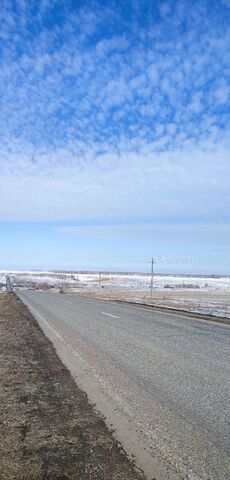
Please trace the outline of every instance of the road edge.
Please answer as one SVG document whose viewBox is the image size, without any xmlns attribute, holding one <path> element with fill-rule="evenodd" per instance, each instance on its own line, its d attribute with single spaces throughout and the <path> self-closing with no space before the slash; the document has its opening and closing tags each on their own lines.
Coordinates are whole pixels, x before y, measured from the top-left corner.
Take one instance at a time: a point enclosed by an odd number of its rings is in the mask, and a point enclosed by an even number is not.
<svg viewBox="0 0 230 480">
<path fill-rule="evenodd" d="M 79 294 L 75 292 L 74 293 L 70 292 L 67 292 L 63 294 L 91 299 L 99 301 L 104 301 L 110 303 L 115 303 L 144 309 L 174 315 L 178 315 L 183 317 L 194 318 L 202 320 L 225 324 L 226 325 L 230 325 L 230 318 L 226 317 L 221 317 L 213 315 L 208 314 L 204 314 L 197 312 L 191 312 L 187 310 L 172 308 L 168 307 L 164 307 L 152 304 L 146 304 L 139 302 L 135 302 L 121 299 L 123 300 L 114 299 L 106 297 L 102 297 L 100 298 L 92 295 L 84 294 Z"/>
</svg>

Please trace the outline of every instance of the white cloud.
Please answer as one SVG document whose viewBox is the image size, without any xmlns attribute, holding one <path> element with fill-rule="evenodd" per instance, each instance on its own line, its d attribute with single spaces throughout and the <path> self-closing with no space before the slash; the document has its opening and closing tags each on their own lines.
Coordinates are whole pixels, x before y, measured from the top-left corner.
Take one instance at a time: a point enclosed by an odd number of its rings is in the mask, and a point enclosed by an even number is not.
<svg viewBox="0 0 230 480">
<path fill-rule="evenodd" d="M 222 80 L 224 81 L 221 81 L 214 94 L 216 99 L 219 104 L 227 104 L 230 98 L 230 85 L 228 85 L 226 80 Z"/>
<path fill-rule="evenodd" d="M 150 218 L 154 221 L 168 220 L 173 221 L 177 218 L 191 220 L 197 218 L 215 221 L 216 218 L 229 217 L 228 193 L 229 189 L 228 174 L 226 167 L 229 156 L 227 149 L 218 147 L 207 142 L 199 145 L 187 140 L 184 149 L 154 153 L 155 144 L 139 144 L 137 153 L 126 143 L 119 146 L 119 154 L 110 151 L 97 156 L 96 151 L 97 146 L 92 144 L 88 151 L 84 153 L 84 159 L 76 156 L 73 152 L 80 147 L 73 144 L 68 148 L 43 153 L 35 151 L 28 145 L 22 157 L 20 145 L 16 145 L 13 155 L 5 151 L 5 161 L 0 177 L 1 200 L 0 207 L 0 220 L 75 220 L 88 221 L 113 220 L 119 221 L 119 219 L 132 221 L 136 219 Z"/>
<path fill-rule="evenodd" d="M 159 9 L 162 16 L 163 17 L 165 17 L 171 13 L 171 5 L 168 3 L 164 2 L 160 5 Z"/>
<path fill-rule="evenodd" d="M 118 238 L 122 239 L 126 238 L 145 239 L 151 240 L 157 237 L 158 240 L 163 239 L 168 241 L 169 236 L 172 242 L 174 243 L 178 242 L 178 237 L 189 240 L 189 235 L 197 238 L 199 247 L 207 244 L 207 237 L 211 234 L 215 234 L 214 245 L 215 243 L 216 237 L 225 238 L 225 243 L 218 249 L 229 247 L 228 240 L 230 233 L 230 225 L 222 224 L 179 224 L 181 223 L 164 225 L 160 224 L 143 224 L 137 223 L 139 224 L 94 225 L 64 225 L 53 228 L 57 231 L 68 234 L 75 234 L 79 236 L 90 238 L 109 239 L 113 239 Z"/>
<path fill-rule="evenodd" d="M 2 97 L 0 115 L 0 196 L 0 220 L 98 220 L 147 218 L 160 219 L 190 218 L 223 219 L 229 216 L 227 171 L 229 167 L 228 144 L 230 122 L 228 117 L 223 121 L 224 109 L 229 98 L 228 59 L 226 48 L 229 37 L 229 27 L 219 12 L 215 19 L 207 14 L 202 20 L 203 7 L 195 1 L 193 12 L 185 17 L 185 4 L 175 2 L 175 8 L 171 8 L 170 3 L 161 3 L 161 25 L 150 22 L 145 29 L 134 19 L 123 25 L 116 7 L 100 9 L 96 1 L 94 10 L 86 6 L 66 15 L 67 3 L 42 0 L 40 10 L 34 13 L 26 2 L 19 2 L 19 13 L 9 1 L 3 12 L 2 38 L 5 43 L 0 75 L 0 93 Z M 63 7 L 62 25 L 55 24 L 50 28 L 41 28 L 46 14 L 56 4 Z M 109 24 L 110 35 L 104 35 L 104 30 Z M 28 28 L 29 23 L 33 25 L 33 32 Z M 183 19 L 187 25 L 181 29 Z"/>
</svg>

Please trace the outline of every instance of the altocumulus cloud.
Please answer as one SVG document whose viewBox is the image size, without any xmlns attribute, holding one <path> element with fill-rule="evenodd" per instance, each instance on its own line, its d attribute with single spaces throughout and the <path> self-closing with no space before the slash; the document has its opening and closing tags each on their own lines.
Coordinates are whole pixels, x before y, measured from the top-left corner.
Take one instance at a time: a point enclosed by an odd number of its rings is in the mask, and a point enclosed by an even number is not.
<svg viewBox="0 0 230 480">
<path fill-rule="evenodd" d="M 0 220 L 12 220 L 98 222 L 185 222 L 226 223 L 229 219 L 229 168 L 230 126 L 229 106 L 230 92 L 230 53 L 227 47 L 230 43 L 230 6 L 228 1 L 160 1 L 76 2 L 57 0 L 29 1 L 1 1 L 0 135 Z"/>
</svg>

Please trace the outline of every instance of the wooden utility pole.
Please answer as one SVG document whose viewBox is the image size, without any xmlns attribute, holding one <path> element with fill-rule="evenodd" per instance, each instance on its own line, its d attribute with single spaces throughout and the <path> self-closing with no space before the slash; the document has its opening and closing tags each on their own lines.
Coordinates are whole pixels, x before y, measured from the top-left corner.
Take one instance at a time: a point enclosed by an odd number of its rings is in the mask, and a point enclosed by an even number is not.
<svg viewBox="0 0 230 480">
<path fill-rule="evenodd" d="M 152 300 L 153 290 L 153 269 L 154 261 L 153 256 L 150 263 L 151 263 L 151 298 Z"/>
</svg>

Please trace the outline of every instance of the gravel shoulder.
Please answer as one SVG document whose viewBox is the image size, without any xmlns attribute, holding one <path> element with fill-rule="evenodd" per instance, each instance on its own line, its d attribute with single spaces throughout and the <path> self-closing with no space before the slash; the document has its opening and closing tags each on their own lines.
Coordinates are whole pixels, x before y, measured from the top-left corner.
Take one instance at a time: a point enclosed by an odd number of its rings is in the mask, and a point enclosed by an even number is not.
<svg viewBox="0 0 230 480">
<path fill-rule="evenodd" d="M 51 342 L 46 338 L 35 319 L 14 293 L 1 293 L 0 298 L 0 459 L 1 480 L 55 480 L 84 479 L 99 480 L 140 480 L 144 477 L 135 470 L 134 466 L 127 458 L 121 446 L 117 443 L 112 434 L 107 428 L 104 421 L 96 412 L 89 402 L 85 393 L 78 388 L 70 374 L 57 355 Z"/>
</svg>

